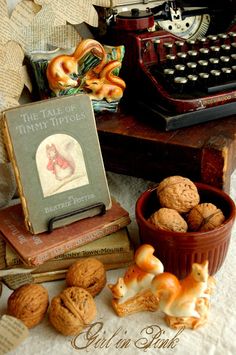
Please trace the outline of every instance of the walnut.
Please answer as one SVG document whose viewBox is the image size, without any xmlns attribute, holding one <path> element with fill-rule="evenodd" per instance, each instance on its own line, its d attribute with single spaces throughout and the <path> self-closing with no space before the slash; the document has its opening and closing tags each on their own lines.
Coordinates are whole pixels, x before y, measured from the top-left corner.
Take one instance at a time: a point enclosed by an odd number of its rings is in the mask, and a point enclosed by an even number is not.
<svg viewBox="0 0 236 355">
<path fill-rule="evenodd" d="M 52 299 L 49 311 L 49 319 L 51 323 L 58 331 L 64 335 L 72 335 L 79 334 L 87 325 L 93 321 L 96 315 L 96 305 L 93 298 L 89 292 L 82 288 L 78 287 L 68 287 L 57 296 Z"/>
<path fill-rule="evenodd" d="M 217 208 L 214 204 L 210 203 L 203 203 L 194 207 L 190 212 L 187 218 L 187 222 L 190 230 L 193 231 L 208 231 L 213 229 L 220 225 L 224 222 L 225 218 L 221 210 Z"/>
<path fill-rule="evenodd" d="M 186 213 L 196 205 L 199 203 L 200 199 L 197 188 L 193 182 L 187 178 L 179 176 L 172 176 L 165 179 L 161 182 L 157 188 L 157 192 L 161 206 L 161 207 L 165 207 L 173 209 L 181 213 Z"/>
<path fill-rule="evenodd" d="M 178 232 L 186 232 L 188 228 L 188 226 L 186 222 L 180 214 L 175 210 L 167 208 L 160 208 L 159 210 L 155 212 L 150 216 L 149 221 L 157 228 L 162 230 Z"/>
<path fill-rule="evenodd" d="M 66 276 L 66 280 L 67 286 L 76 286 L 84 288 L 91 293 L 92 297 L 93 296 L 97 295 L 104 287 L 106 283 L 106 272 L 104 266 L 100 261 L 95 258 L 87 258 L 78 261 L 72 264 L 68 270 Z"/>
<path fill-rule="evenodd" d="M 10 296 L 8 300 L 8 305 L 7 312 L 8 314 L 17 318 L 21 320 L 28 328 L 32 328 L 42 321 L 47 311 L 48 305 L 49 303 L 47 290 L 41 285 L 35 284 L 25 284 L 16 289 Z"/>
</svg>

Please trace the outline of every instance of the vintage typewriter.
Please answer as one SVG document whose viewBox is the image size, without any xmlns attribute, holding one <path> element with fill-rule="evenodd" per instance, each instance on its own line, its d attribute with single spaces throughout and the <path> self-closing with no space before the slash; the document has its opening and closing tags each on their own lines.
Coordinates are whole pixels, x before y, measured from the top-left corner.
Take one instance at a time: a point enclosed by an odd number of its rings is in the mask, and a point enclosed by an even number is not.
<svg viewBox="0 0 236 355">
<path fill-rule="evenodd" d="M 168 130 L 183 127 L 232 115 L 236 113 L 236 46 L 235 1 L 215 1 L 212 7 L 207 5 L 207 1 L 193 2 L 183 4 L 176 1 L 156 2 L 154 7 L 143 7 L 154 3 L 145 1 L 141 9 L 137 7 L 132 7 L 120 12 L 115 9 L 112 16 L 110 16 L 107 37 L 113 44 L 124 44 L 127 49 L 122 74 L 127 83 L 127 102 L 131 103 L 138 113 L 149 118 L 158 120 Z"/>
</svg>

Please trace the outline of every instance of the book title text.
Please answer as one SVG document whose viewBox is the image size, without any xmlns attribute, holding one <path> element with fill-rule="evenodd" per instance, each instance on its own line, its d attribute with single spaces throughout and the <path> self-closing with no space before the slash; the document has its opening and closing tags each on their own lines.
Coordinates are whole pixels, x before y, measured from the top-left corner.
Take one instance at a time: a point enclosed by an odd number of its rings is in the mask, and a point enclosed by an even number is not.
<svg viewBox="0 0 236 355">
<path fill-rule="evenodd" d="M 42 109 L 36 112 L 27 112 L 20 114 L 20 118 L 24 121 L 22 124 L 16 126 L 17 132 L 21 135 L 31 134 L 39 131 L 57 127 L 61 125 L 70 124 L 71 122 L 80 121 L 86 118 L 86 115 L 84 111 L 78 112 L 78 108 L 73 105 L 68 105 L 63 107 L 47 108 Z"/>
</svg>

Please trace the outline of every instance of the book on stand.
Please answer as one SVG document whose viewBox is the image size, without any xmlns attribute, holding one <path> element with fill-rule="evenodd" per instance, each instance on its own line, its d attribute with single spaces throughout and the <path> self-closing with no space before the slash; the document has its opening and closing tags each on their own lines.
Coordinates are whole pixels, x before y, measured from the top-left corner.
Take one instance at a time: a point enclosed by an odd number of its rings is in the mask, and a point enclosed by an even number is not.
<svg viewBox="0 0 236 355">
<path fill-rule="evenodd" d="M 77 220 L 98 214 L 111 207 L 111 200 L 101 153 L 94 114 L 90 99 L 86 94 L 67 96 L 40 101 L 23 105 L 4 111 L 1 122 L 4 141 L 8 154 L 13 166 L 23 209 L 25 226 L 31 233 L 36 234 L 72 223 Z"/>
<path fill-rule="evenodd" d="M 17 254 L 23 263 L 31 267 L 35 267 L 42 264 L 46 261 L 54 258 L 69 251 L 113 233 L 127 226 L 130 222 L 129 213 L 117 202 L 112 199 L 112 207 L 103 215 L 99 215 L 89 218 L 83 219 L 66 226 L 56 229 L 50 233 L 45 232 L 40 234 L 34 235 L 27 231 L 24 225 L 24 218 L 21 204 L 8 207 L 0 211 L 0 230 L 4 239 Z"/>
</svg>

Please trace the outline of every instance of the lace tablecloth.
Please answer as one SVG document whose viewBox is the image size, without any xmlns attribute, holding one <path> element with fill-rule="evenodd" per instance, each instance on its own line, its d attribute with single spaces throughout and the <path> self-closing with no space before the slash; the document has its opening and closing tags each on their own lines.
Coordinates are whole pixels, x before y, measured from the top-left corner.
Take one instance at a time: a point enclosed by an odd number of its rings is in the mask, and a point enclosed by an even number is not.
<svg viewBox="0 0 236 355">
<path fill-rule="evenodd" d="M 78 337 L 66 337 L 56 332 L 50 324 L 46 316 L 42 323 L 30 330 L 30 335 L 12 354 L 22 354 L 27 355 L 40 354 L 44 355 L 85 354 L 132 354 L 136 353 L 153 354 L 161 353 L 165 354 L 196 355 L 236 354 L 236 338 L 235 334 L 236 324 L 236 244 L 234 227 L 230 246 L 225 263 L 216 276 L 217 286 L 211 301 L 209 320 L 205 326 L 196 330 L 185 330 L 180 333 L 167 327 L 163 319 L 163 315 L 160 311 L 154 312 L 145 312 L 134 314 L 124 318 L 118 318 L 111 307 L 111 292 L 107 287 L 95 298 L 97 309 L 97 316 L 89 333 L 85 332 Z M 137 197 L 148 187 L 149 182 L 140 179 L 108 173 L 108 180 L 111 192 L 130 213 L 132 220 L 130 230 L 133 238 L 137 238 L 137 228 L 134 216 L 134 208 Z M 44 283 L 49 292 L 50 299 L 61 291 L 66 286 L 64 281 Z M 11 292 L 4 286 L 2 296 L 0 300 L 0 315 L 6 311 L 7 299 Z M 120 269 L 107 272 L 108 283 L 116 282 L 118 276 L 123 276 L 124 270 Z M 231 197 L 236 201 L 236 172 L 232 177 Z"/>
</svg>

